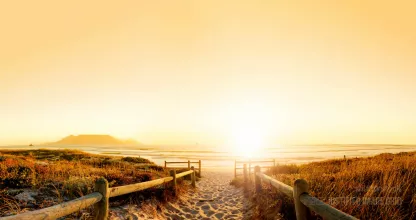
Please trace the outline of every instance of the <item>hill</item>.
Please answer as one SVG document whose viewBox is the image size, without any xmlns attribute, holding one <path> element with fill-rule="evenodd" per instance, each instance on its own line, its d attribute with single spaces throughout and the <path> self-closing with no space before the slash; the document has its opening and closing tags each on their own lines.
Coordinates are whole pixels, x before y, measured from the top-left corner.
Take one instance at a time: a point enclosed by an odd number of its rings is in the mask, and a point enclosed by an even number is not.
<svg viewBox="0 0 416 220">
<path fill-rule="evenodd" d="M 56 145 L 139 145 L 140 143 L 130 139 L 126 141 L 121 140 L 113 137 L 109 135 L 70 135 L 56 142 L 54 142 L 49 144 Z"/>
<path fill-rule="evenodd" d="M 44 208 L 84 196 L 93 192 L 96 179 L 103 177 L 107 179 L 110 187 L 122 186 L 162 178 L 170 175 L 163 168 L 144 158 L 132 157 L 118 157 L 90 154 L 75 150 L 51 150 L 41 149 L 39 150 L 0 150 L 0 218 L 25 212 Z M 113 198 L 110 205 L 115 208 L 109 213 L 114 216 L 118 206 L 130 205 L 134 201 L 136 205 L 151 206 L 143 197 L 158 204 L 177 199 L 169 188 L 155 187 L 142 191 Z M 75 213 L 61 219 L 90 219 L 93 209 L 92 207 Z M 179 182 L 179 194 L 188 186 Z"/>
</svg>

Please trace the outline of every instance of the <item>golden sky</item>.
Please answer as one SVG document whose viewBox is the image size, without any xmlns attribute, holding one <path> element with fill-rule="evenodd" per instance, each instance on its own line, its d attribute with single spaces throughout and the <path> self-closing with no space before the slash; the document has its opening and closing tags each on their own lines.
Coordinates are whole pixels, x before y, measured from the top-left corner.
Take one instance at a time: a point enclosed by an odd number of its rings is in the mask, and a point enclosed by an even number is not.
<svg viewBox="0 0 416 220">
<path fill-rule="evenodd" d="M 286 0 L 226 1 L 222 0 L 153 1 L 2 1 L 0 5 L 0 144 L 53 141 L 69 134 L 100 133 L 111 134 L 123 138 L 131 137 L 148 144 L 167 144 L 196 143 L 218 145 L 228 142 L 232 136 L 253 133 L 270 143 L 416 143 L 416 24 L 415 1 L 352 0 L 290 1 Z"/>
</svg>

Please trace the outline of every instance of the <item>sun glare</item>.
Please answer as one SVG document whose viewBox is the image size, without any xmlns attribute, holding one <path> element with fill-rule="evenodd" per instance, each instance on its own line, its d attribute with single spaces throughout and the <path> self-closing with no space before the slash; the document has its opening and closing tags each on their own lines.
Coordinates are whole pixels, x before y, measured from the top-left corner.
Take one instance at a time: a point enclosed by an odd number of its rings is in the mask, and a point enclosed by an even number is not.
<svg viewBox="0 0 416 220">
<path fill-rule="evenodd" d="M 256 156 L 264 145 L 264 138 L 265 138 L 262 133 L 254 128 L 239 128 L 241 129 L 234 130 L 232 136 L 232 143 L 234 151 L 234 153 L 237 156 L 250 158 Z"/>
<path fill-rule="evenodd" d="M 262 150 L 265 146 L 268 132 L 271 130 L 269 121 L 272 116 L 264 104 L 265 103 L 256 99 L 252 99 L 248 95 L 245 100 L 235 104 L 230 109 L 230 129 L 229 144 L 233 150 L 233 154 L 238 157 L 250 158 L 259 156 Z"/>
</svg>

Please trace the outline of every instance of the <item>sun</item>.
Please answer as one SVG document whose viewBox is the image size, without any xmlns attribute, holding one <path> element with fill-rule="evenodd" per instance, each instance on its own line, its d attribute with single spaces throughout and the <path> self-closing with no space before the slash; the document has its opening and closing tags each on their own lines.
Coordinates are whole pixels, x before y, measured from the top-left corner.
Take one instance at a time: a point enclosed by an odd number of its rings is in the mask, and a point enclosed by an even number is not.
<svg viewBox="0 0 416 220">
<path fill-rule="evenodd" d="M 261 100 L 257 97 L 247 94 L 243 100 L 236 101 L 227 108 L 229 118 L 227 119 L 228 123 L 228 137 L 229 145 L 232 149 L 233 154 L 238 157 L 244 157 L 249 158 L 261 156 L 261 152 L 265 147 L 266 142 L 271 134 L 272 130 L 276 131 L 276 129 L 270 129 L 276 125 L 271 123 L 272 119 L 276 116 L 276 112 L 271 112 L 269 108 L 267 108 L 266 102 Z"/>
<path fill-rule="evenodd" d="M 255 157 L 264 146 L 265 142 L 265 138 L 263 133 L 259 130 L 255 128 L 249 127 L 244 127 L 233 130 L 232 135 L 232 145 L 234 154 L 237 156 L 249 158 Z"/>
</svg>

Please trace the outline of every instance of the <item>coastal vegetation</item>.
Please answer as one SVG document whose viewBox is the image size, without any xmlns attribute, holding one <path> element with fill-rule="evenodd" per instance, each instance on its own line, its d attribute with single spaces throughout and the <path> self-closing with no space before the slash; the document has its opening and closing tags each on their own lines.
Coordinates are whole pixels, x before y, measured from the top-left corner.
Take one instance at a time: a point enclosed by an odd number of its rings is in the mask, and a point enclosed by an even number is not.
<svg viewBox="0 0 416 220">
<path fill-rule="evenodd" d="M 394 154 L 384 153 L 373 157 L 361 158 L 351 158 L 331 160 L 300 165 L 278 165 L 268 170 L 263 170 L 266 174 L 292 187 L 295 180 L 301 178 L 308 181 L 310 194 L 340 210 L 361 219 L 416 219 L 416 152 Z M 286 196 L 267 184 L 263 184 L 263 191 L 258 195 L 254 196 L 253 184 L 249 184 L 247 195 L 252 202 L 251 211 L 253 219 L 275 219 L 277 215 L 282 219 L 295 219 L 293 199 Z M 236 185 L 243 185 L 241 178 L 231 182 Z"/>
<path fill-rule="evenodd" d="M 110 187 L 120 186 L 157 179 L 163 177 L 169 176 L 169 173 L 159 166 L 144 158 L 132 157 L 121 157 L 96 155 L 74 150 L 51 150 L 42 149 L 38 150 L 0 150 L 0 216 L 14 215 L 26 211 L 39 209 L 47 207 L 86 195 L 93 192 L 94 183 L 99 177 L 103 177 L 107 179 Z M 147 200 L 158 201 L 155 203 L 162 203 L 171 200 L 175 198 L 170 190 L 165 190 L 164 185 L 150 189 L 110 199 L 110 205 L 115 206 L 132 203 L 137 204 Z M 89 216 L 92 210 L 85 210 L 73 215 L 76 217 Z M 179 193 L 186 187 L 179 182 Z"/>
</svg>

